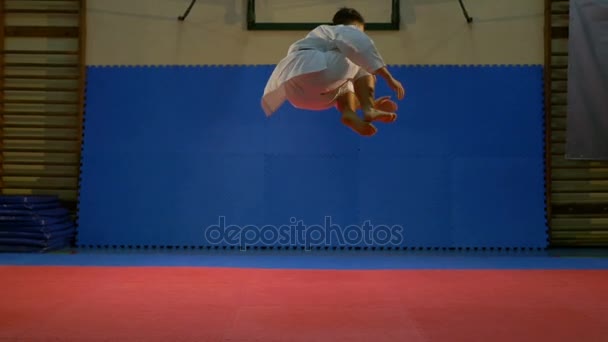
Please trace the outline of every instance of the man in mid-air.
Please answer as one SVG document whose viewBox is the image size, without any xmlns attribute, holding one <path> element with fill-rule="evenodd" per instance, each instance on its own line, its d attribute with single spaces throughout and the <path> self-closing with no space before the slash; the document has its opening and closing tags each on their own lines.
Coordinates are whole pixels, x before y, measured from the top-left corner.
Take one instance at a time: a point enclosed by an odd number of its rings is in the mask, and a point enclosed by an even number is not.
<svg viewBox="0 0 608 342">
<path fill-rule="evenodd" d="M 342 115 L 341 122 L 362 136 L 373 136 L 378 130 L 372 123 L 379 122 L 389 123 L 397 120 L 397 105 L 387 97 L 375 99 L 376 76 L 383 78 L 391 89 L 395 91 L 398 99 L 403 99 L 405 91 L 401 83 L 392 76 L 374 43 L 364 32 L 365 21 L 359 12 L 351 8 L 342 8 L 333 16 L 333 25 L 322 25 L 313 30 L 304 38 L 291 45 L 286 56 L 278 63 L 266 85 L 262 101 L 262 107 L 266 116 L 270 116 L 280 108 L 285 101 L 289 101 L 295 108 L 318 111 L 336 107 Z M 359 108 L 363 113 L 363 119 L 356 114 Z"/>
</svg>

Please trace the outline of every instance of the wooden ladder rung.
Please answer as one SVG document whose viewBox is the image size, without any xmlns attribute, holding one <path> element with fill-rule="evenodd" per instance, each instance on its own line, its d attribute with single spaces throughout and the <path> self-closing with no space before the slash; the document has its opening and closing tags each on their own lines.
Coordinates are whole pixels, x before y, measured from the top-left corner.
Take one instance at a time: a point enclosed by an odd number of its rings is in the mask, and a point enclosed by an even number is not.
<svg viewBox="0 0 608 342">
<path fill-rule="evenodd" d="M 55 38 L 66 38 L 64 37 L 73 38 L 78 37 L 80 33 L 78 27 L 66 26 L 68 27 L 60 26 L 5 26 L 5 37 L 22 37 L 20 38 L 28 37 Z"/>
<path fill-rule="evenodd" d="M 10 1 L 21 1 L 38 2 L 74 2 L 79 2 L 83 0 L 7 0 Z"/>
<path fill-rule="evenodd" d="M 78 162 L 71 162 L 73 163 L 65 162 L 57 162 L 45 160 L 41 160 L 39 161 L 26 161 L 12 162 L 10 163 L 15 164 L 27 166 L 61 166 L 68 167 L 77 166 L 81 164 Z"/>
<path fill-rule="evenodd" d="M 27 9 L 21 8 L 19 9 L 5 9 L 4 11 L 5 13 L 14 14 L 78 14 L 81 12 L 77 9 Z"/>
<path fill-rule="evenodd" d="M 78 113 L 72 112 L 47 111 L 4 111 L 4 115 L 7 116 L 11 115 L 14 116 L 42 116 L 63 117 L 74 117 L 78 116 Z"/>
<path fill-rule="evenodd" d="M 53 185 L 35 184 L 35 187 L 33 188 L 28 184 L 27 183 L 22 185 L 12 184 L 10 186 L 5 184 L 5 188 L 7 189 L 16 190 L 37 190 L 41 191 L 48 190 L 77 190 L 77 188 L 73 186 Z"/>
<path fill-rule="evenodd" d="M 4 177 L 24 177 L 31 178 L 29 177 L 36 178 L 73 178 L 78 177 L 78 172 L 74 171 L 75 172 L 56 172 L 52 173 L 48 172 L 33 172 L 31 171 L 27 172 L 13 171 L 9 171 L 3 170 L 5 171 L 0 171 L 0 175 Z"/>
<path fill-rule="evenodd" d="M 20 87 L 6 86 L 4 87 L 0 87 L 0 89 L 4 90 L 5 91 L 18 91 L 39 92 L 75 92 L 79 90 L 78 88 L 71 88 L 49 87 Z"/>
<path fill-rule="evenodd" d="M 79 127 L 76 125 L 53 125 L 47 124 L 49 125 L 43 124 L 8 124 L 4 123 L 4 124 L 0 123 L 0 127 L 9 128 L 33 129 L 75 129 Z"/>
<path fill-rule="evenodd" d="M 44 68 L 71 68 L 78 67 L 80 66 L 76 63 L 15 63 L 7 62 L 6 64 L 5 62 L 5 67 L 23 67 Z"/>
<path fill-rule="evenodd" d="M 81 152 L 79 148 L 55 148 L 43 146 L 36 148 L 30 148 L 32 147 L 24 148 L 7 148 L 0 145 L 0 151 L 10 153 L 72 153 L 77 154 Z"/>
<path fill-rule="evenodd" d="M 61 137 L 41 136 L 37 136 L 19 135 L 15 134 L 7 135 L 5 133 L 4 139 L 8 139 L 24 141 L 38 141 L 42 139 L 46 141 L 55 141 L 74 142 L 80 140 L 76 137 L 72 138 L 68 137 Z"/>
<path fill-rule="evenodd" d="M 79 75 L 22 75 L 6 74 L 8 75 L 4 75 L 4 79 L 27 79 L 48 80 L 75 80 L 79 79 Z"/>
<path fill-rule="evenodd" d="M 37 2 L 45 2 L 50 3 L 55 2 L 69 2 L 78 3 L 82 1 L 83 0 L 12 0 L 14 1 L 20 1 Z M 12 1 L 11 0 L 7 0 L 10 1 Z"/>
<path fill-rule="evenodd" d="M 0 171 L 0 175 L 7 177 L 33 177 L 56 178 L 70 178 L 78 176 L 77 172 L 69 173 L 65 173 L 57 172 L 53 173 L 43 172 L 30 172 L 9 171 L 3 170 L 5 171 Z"/>
<path fill-rule="evenodd" d="M 0 103 L 9 104 L 41 104 L 62 105 L 78 105 L 79 103 L 78 101 L 56 100 L 23 100 L 25 99 L 14 100 L 0 99 Z"/>
<path fill-rule="evenodd" d="M 63 51 L 51 50 L 47 51 L 41 50 L 4 50 L 3 53 L 6 54 L 28 55 L 78 55 L 79 51 Z"/>
</svg>

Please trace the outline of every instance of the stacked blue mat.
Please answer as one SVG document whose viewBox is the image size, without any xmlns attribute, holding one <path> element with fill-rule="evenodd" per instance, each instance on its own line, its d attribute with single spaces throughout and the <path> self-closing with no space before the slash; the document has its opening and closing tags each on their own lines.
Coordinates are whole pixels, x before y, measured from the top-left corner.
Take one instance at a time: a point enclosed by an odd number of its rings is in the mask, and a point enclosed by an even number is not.
<svg viewBox="0 0 608 342">
<path fill-rule="evenodd" d="M 68 210 L 62 206 L 58 198 L 53 196 L 0 196 L 0 252 L 46 252 L 69 247 L 75 237 L 76 230 L 74 222 Z"/>
</svg>

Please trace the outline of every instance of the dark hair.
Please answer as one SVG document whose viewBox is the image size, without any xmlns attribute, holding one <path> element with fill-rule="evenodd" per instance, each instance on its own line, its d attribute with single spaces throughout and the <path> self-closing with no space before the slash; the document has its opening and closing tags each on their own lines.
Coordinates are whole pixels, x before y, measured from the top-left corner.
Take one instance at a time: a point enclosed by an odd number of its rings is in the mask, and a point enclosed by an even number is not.
<svg viewBox="0 0 608 342">
<path fill-rule="evenodd" d="M 350 25 L 356 23 L 365 24 L 365 21 L 363 17 L 356 9 L 343 7 L 336 12 L 332 20 L 334 25 Z"/>
</svg>

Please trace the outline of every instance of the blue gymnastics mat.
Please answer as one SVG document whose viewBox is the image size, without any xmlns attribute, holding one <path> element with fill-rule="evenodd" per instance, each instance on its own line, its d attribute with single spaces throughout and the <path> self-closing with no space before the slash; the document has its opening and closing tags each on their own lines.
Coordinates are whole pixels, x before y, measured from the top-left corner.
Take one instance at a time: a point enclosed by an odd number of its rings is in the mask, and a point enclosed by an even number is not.
<svg viewBox="0 0 608 342">
<path fill-rule="evenodd" d="M 70 212 L 62 206 L 57 197 L 17 196 L 0 196 L 0 252 L 45 252 L 69 247 L 73 241 L 76 231 Z"/>
<path fill-rule="evenodd" d="M 608 258 L 605 251 L 596 251 L 589 253 L 573 253 L 558 251 L 528 251 L 508 252 L 486 251 L 472 252 L 452 251 L 400 251 L 316 251 L 312 253 L 303 251 L 251 250 L 246 252 L 217 250 L 174 250 L 94 249 L 85 248 L 42 254 L 0 254 L 0 266 L 104 266 L 115 267 L 216 267 L 270 269 L 380 270 L 463 270 L 467 269 L 504 270 L 608 270 Z"/>
<path fill-rule="evenodd" d="M 84 246 L 254 246 L 322 248 L 328 246 L 389 247 L 484 247 L 545 248 L 547 243 L 545 215 L 543 157 L 543 72 L 540 66 L 424 66 L 392 67 L 394 75 L 403 81 L 408 97 L 400 103 L 398 122 L 390 125 L 378 125 L 379 133 L 371 138 L 360 138 L 341 125 L 336 111 L 304 112 L 287 105 L 267 120 L 260 109 L 260 98 L 273 66 L 169 67 L 89 67 L 88 72 L 87 99 L 80 206 L 78 244 Z M 376 95 L 391 94 L 381 81 Z"/>
</svg>

